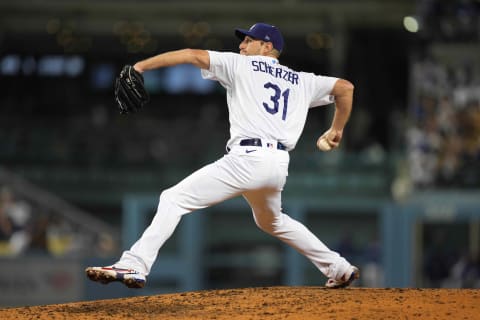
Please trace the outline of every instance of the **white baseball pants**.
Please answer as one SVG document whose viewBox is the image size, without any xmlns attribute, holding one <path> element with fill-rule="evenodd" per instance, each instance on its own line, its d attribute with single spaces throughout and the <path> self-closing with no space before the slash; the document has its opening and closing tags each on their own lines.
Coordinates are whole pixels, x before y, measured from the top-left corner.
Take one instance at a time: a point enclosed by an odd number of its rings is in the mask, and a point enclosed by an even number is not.
<svg viewBox="0 0 480 320">
<path fill-rule="evenodd" d="M 251 207 L 256 224 L 259 228 L 283 241 L 305 256 L 328 278 L 339 279 L 349 270 L 350 264 L 337 253 L 331 250 L 301 223 L 281 212 L 281 195 L 288 173 L 289 156 L 288 152 L 271 148 L 259 147 L 235 146 L 224 157 L 198 170 L 174 186 L 165 190 L 161 193 L 157 211 L 151 223 L 137 242 L 128 250 L 123 253 L 119 261 L 114 265 L 124 268 L 130 268 L 147 275 L 157 257 L 159 250 L 168 238 L 172 235 L 182 216 L 195 210 L 204 208 L 234 197 L 241 195 L 245 198 Z"/>
</svg>

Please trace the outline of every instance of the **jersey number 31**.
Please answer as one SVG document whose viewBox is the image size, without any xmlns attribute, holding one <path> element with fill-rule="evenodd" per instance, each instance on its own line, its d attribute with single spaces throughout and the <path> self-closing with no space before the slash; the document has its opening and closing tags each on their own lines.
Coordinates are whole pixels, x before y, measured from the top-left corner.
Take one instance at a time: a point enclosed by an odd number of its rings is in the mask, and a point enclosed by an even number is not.
<svg viewBox="0 0 480 320">
<path fill-rule="evenodd" d="M 269 82 L 268 82 L 264 84 L 264 88 L 268 89 L 272 89 L 274 90 L 274 94 L 270 97 L 270 99 L 273 103 L 273 105 L 268 103 L 263 102 L 263 106 L 267 112 L 273 115 L 274 114 L 278 113 L 279 110 L 280 98 L 283 97 L 283 101 L 282 120 L 286 120 L 289 93 L 290 89 L 286 89 L 286 90 L 282 92 L 280 88 L 276 84 Z"/>
</svg>

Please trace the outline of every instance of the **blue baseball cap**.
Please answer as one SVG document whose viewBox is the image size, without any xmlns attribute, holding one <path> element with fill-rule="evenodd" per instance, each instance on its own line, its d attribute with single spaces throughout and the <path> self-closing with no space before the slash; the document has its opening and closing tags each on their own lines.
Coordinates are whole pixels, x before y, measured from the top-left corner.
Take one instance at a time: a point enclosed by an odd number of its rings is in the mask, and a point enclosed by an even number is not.
<svg viewBox="0 0 480 320">
<path fill-rule="evenodd" d="M 278 28 L 272 25 L 264 23 L 256 23 L 248 30 L 237 28 L 235 30 L 235 35 L 242 40 L 243 40 L 245 36 L 249 36 L 254 39 L 261 40 L 267 42 L 271 42 L 274 48 L 280 52 L 283 50 L 284 42 L 283 36 Z"/>
</svg>

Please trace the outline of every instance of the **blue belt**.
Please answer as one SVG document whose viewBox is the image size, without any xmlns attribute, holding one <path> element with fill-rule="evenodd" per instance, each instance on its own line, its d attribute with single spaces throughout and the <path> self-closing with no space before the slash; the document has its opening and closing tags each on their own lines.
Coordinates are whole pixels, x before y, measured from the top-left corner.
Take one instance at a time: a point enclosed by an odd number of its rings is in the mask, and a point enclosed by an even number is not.
<svg viewBox="0 0 480 320">
<path fill-rule="evenodd" d="M 262 140 L 258 138 L 252 138 L 250 139 L 244 139 L 239 142 L 240 146 L 257 146 L 261 147 L 262 145 Z M 281 143 L 282 142 L 278 142 L 276 144 L 276 148 L 279 150 L 287 151 L 285 150 L 287 150 L 286 146 Z M 267 147 L 270 147 L 268 144 Z"/>
</svg>

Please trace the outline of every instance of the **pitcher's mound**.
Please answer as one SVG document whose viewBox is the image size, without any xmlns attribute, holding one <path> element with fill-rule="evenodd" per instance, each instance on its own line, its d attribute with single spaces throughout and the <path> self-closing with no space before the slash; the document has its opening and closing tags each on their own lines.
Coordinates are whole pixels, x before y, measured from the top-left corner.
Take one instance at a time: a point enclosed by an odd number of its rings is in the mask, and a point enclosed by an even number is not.
<svg viewBox="0 0 480 320">
<path fill-rule="evenodd" d="M 311 319 L 471 319 L 478 319 L 480 314 L 480 290 L 468 289 L 371 289 L 365 288 L 327 289 L 319 287 L 267 287 L 263 288 L 254 288 L 202 291 L 108 300 L 104 300 L 53 305 L 4 309 L 0 309 L 0 319 L 12 319 L 16 320 L 27 319 L 93 319 L 215 319 L 219 320 L 246 319 L 259 319 L 263 320 L 290 319 L 306 320 Z"/>
</svg>

